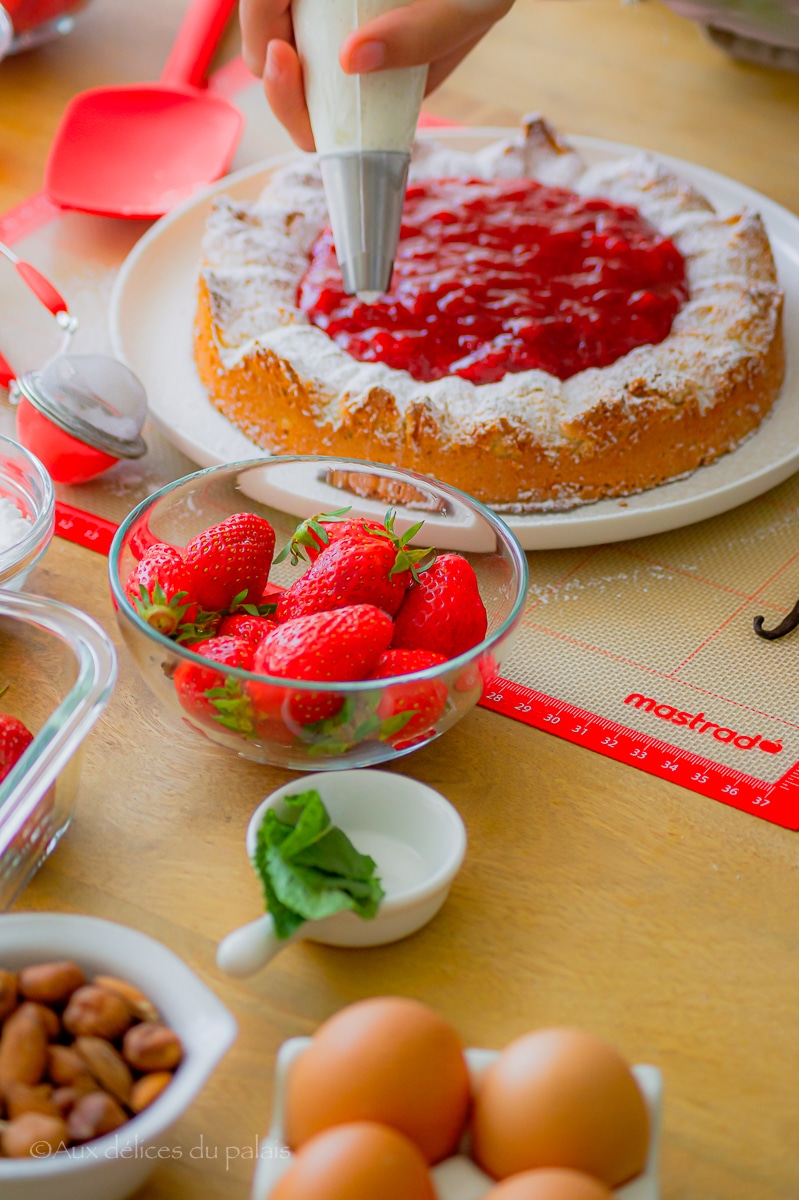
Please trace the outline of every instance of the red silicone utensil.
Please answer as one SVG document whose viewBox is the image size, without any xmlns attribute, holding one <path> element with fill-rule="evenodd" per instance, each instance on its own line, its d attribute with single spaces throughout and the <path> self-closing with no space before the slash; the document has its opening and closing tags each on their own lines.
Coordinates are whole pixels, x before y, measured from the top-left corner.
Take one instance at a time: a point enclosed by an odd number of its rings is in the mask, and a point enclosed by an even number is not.
<svg viewBox="0 0 799 1200">
<path fill-rule="evenodd" d="M 192 0 L 159 82 L 96 88 L 78 94 L 66 107 L 52 145 L 45 173 L 44 190 L 51 201 L 60 207 L 110 216 L 143 219 L 158 218 L 191 195 L 197 188 L 220 177 L 228 167 L 242 131 L 242 115 L 226 100 L 202 90 L 205 72 L 236 0 Z"/>
</svg>

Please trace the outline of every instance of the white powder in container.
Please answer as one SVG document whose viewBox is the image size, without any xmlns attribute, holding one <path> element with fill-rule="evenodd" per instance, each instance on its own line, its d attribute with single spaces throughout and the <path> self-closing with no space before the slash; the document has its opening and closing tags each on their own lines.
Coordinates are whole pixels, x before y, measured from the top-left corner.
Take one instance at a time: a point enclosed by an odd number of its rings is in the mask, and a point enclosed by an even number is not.
<svg viewBox="0 0 799 1200">
<path fill-rule="evenodd" d="M 33 523 L 30 518 L 23 516 L 16 504 L 8 498 L 0 496 L 0 553 L 7 551 L 19 543 L 29 533 Z"/>
</svg>

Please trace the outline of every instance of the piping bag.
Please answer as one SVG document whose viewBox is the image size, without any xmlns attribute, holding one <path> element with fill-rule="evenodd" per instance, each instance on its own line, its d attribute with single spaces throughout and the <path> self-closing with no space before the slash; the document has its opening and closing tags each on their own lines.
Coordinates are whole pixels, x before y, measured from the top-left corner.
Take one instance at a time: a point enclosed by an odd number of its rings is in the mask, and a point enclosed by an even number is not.
<svg viewBox="0 0 799 1200">
<path fill-rule="evenodd" d="M 367 300 L 388 290 L 399 239 L 412 145 L 426 83 L 427 66 L 388 70 L 362 75 L 346 75 L 338 63 L 338 51 L 346 36 L 374 17 L 408 4 L 411 0 L 292 0 L 292 12 L 295 40 L 302 66 L 306 98 L 328 206 L 336 252 L 346 292 Z"/>
</svg>

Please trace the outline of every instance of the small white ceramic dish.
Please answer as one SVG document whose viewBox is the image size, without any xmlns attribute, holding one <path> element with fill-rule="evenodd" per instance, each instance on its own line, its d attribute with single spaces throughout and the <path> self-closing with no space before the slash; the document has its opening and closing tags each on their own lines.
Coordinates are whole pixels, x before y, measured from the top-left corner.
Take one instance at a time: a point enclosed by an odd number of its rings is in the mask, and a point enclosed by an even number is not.
<svg viewBox="0 0 799 1200">
<path fill-rule="evenodd" d="M 376 770 L 362 769 L 312 774 L 285 785 L 267 797 L 251 816 L 246 837 L 247 852 L 252 861 L 256 852 L 258 831 L 267 808 L 278 808 L 285 797 L 316 789 L 334 824 L 345 832 L 357 850 L 374 858 L 385 896 L 375 917 L 366 921 L 350 911 L 303 924 L 292 938 L 280 940 L 275 933 L 271 916 L 267 913 L 228 935 L 218 946 L 217 965 L 230 975 L 244 976 L 256 972 L 291 941 L 307 939 L 334 946 L 363 947 L 389 943 L 408 936 L 428 922 L 443 905 L 466 851 L 466 832 L 458 812 L 439 792 L 406 776 Z"/>
<path fill-rule="evenodd" d="M 294 1038 L 283 1043 L 278 1053 L 275 1071 L 275 1088 L 272 1124 L 267 1137 L 262 1141 L 251 1190 L 251 1200 L 268 1200 L 277 1181 L 287 1170 L 293 1157 L 285 1143 L 284 1126 L 284 1108 L 286 1084 L 291 1064 L 311 1043 L 312 1038 Z M 660 1071 L 652 1065 L 636 1065 L 632 1069 L 646 1102 L 650 1117 L 651 1135 L 647 1164 L 642 1174 L 613 1193 L 617 1200 L 659 1200 L 658 1173 L 660 1124 L 662 1103 L 662 1079 Z M 437 1164 L 431 1171 L 438 1200 L 481 1200 L 496 1183 L 478 1167 L 468 1155 L 468 1144 L 465 1138 L 460 1153 Z M 483 1073 L 496 1057 L 498 1051 L 483 1049 L 467 1049 L 465 1053 L 474 1092 Z"/>
<path fill-rule="evenodd" d="M 77 962 L 88 976 L 104 972 L 129 981 L 146 993 L 184 1044 L 184 1059 L 169 1086 L 150 1106 L 118 1130 L 81 1147 L 41 1159 L 0 1159 L 0 1195 L 3 1200 L 121 1200 L 137 1190 L 158 1163 L 157 1153 L 148 1153 L 147 1147 L 158 1148 L 169 1129 L 190 1105 L 236 1036 L 236 1021 L 215 995 L 168 947 L 131 928 L 85 915 L 38 912 L 0 915 L 0 967 L 15 971 L 30 963 L 71 959 Z"/>
</svg>

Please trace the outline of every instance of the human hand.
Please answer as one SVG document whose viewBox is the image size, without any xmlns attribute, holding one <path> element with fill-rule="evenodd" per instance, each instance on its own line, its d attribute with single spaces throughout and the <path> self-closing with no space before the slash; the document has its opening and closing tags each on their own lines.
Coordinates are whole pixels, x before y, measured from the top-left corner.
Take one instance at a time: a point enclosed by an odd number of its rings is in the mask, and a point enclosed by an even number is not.
<svg viewBox="0 0 799 1200">
<path fill-rule="evenodd" d="M 429 65 L 426 94 L 437 88 L 489 30 L 512 6 L 514 0 L 414 0 L 408 5 L 396 8 L 363 25 L 345 39 L 339 50 L 339 62 L 346 74 L 364 74 L 383 69 Z M 263 80 L 265 94 L 270 107 L 300 148 L 313 151 L 314 141 L 303 89 L 302 72 L 294 43 L 290 0 L 239 0 L 244 60 L 249 69 Z"/>
</svg>

